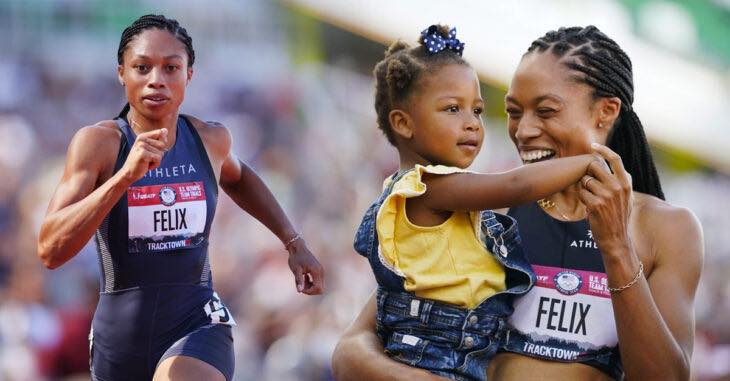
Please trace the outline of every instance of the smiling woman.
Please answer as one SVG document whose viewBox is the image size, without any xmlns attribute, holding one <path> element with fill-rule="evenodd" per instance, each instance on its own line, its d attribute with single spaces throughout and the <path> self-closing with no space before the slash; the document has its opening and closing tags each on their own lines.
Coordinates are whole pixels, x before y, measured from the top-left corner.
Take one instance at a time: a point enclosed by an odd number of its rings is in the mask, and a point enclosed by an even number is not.
<svg viewBox="0 0 730 381">
<path fill-rule="evenodd" d="M 518 204 L 544 197 L 578 181 L 586 172 L 590 164 L 601 159 L 588 154 L 533 164 L 503 173 L 484 174 L 467 171 L 482 146 L 484 131 L 481 115 L 484 105 L 476 73 L 461 56 L 464 44 L 456 38 L 456 30 L 433 24 L 422 32 L 419 46 L 411 47 L 400 41 L 390 46 L 384 58 L 375 68 L 376 89 L 375 102 L 379 128 L 397 149 L 400 159 L 400 170 L 385 181 L 383 193 L 366 212 L 355 238 L 355 250 L 368 259 L 378 282 L 377 305 L 371 312 L 388 355 L 400 362 L 425 369 L 434 374 L 455 379 L 484 380 L 487 365 L 498 349 L 500 329 L 512 309 L 512 299 L 527 292 L 534 284 L 534 275 L 523 257 L 515 220 L 489 210 Z M 369 373 L 367 362 L 354 357 L 343 362 L 336 353 L 335 372 L 340 379 L 380 379 L 378 374 Z M 388 373 L 386 366 L 374 371 Z"/>
<path fill-rule="evenodd" d="M 511 207 L 508 214 L 518 222 L 523 250 L 536 279 L 534 287 L 515 300 L 513 313 L 505 319 L 507 328 L 499 338 L 499 350 L 486 370 L 491 380 L 688 380 L 694 329 L 693 303 L 704 256 L 702 229 L 691 211 L 666 204 L 639 117 L 633 112 L 633 75 L 628 55 L 612 40 L 593 26 L 557 29 L 536 40 L 522 58 L 512 80 L 506 99 L 510 136 L 526 165 L 511 173 L 531 168 L 552 168 L 550 164 L 596 151 L 611 165 L 608 172 L 602 160 L 588 164 L 588 175 L 541 200 Z M 384 326 L 380 312 L 382 297 L 372 298 L 338 344 L 332 361 L 337 379 L 345 380 L 428 380 L 443 379 L 389 360 L 381 351 L 391 345 L 374 334 Z M 476 198 L 481 190 L 466 175 L 457 181 L 447 182 L 448 176 L 427 180 L 429 192 L 454 192 L 463 209 L 465 200 Z M 508 194 L 515 190 L 496 186 L 491 192 Z M 532 180 L 551 175 L 542 170 L 532 174 Z"/>
<path fill-rule="evenodd" d="M 520 222 L 525 250 L 540 281 L 532 291 L 518 301 L 508 323 L 510 330 L 502 349 L 505 353 L 496 358 L 490 370 L 495 379 L 516 380 L 537 378 L 552 379 L 654 379 L 687 379 L 692 348 L 693 302 L 703 256 L 701 228 L 690 211 L 666 203 L 641 122 L 633 108 L 634 92 L 631 60 L 618 44 L 593 26 L 561 28 L 535 40 L 523 57 L 514 75 L 506 99 L 510 137 L 526 163 L 549 159 L 536 157 L 535 152 L 550 152 L 552 157 L 561 158 L 590 152 L 593 143 L 607 144 L 615 153 L 606 154 L 612 173 L 592 168 L 580 182 L 537 203 L 513 207 L 509 213 Z M 565 275 L 580 280 L 574 290 L 560 283 Z"/>
<path fill-rule="evenodd" d="M 191 39 L 177 21 L 158 15 L 146 15 L 137 20 L 123 32 L 118 51 L 118 76 L 129 101 L 117 119 L 98 122 L 79 130 L 70 143 L 64 174 L 52 198 L 39 235 L 38 255 L 48 268 L 56 268 L 75 256 L 93 235 L 96 239 L 101 269 L 101 293 L 91 328 L 91 374 L 93 380 L 231 380 L 234 369 L 231 327 L 236 323 L 212 286 L 212 276 L 208 256 L 208 241 L 218 195 L 218 184 L 243 209 L 267 226 L 285 245 L 298 292 L 317 295 L 323 291 L 323 270 L 262 180 L 231 152 L 231 135 L 223 125 L 179 114 L 187 85 L 192 78 L 195 57 Z"/>
</svg>

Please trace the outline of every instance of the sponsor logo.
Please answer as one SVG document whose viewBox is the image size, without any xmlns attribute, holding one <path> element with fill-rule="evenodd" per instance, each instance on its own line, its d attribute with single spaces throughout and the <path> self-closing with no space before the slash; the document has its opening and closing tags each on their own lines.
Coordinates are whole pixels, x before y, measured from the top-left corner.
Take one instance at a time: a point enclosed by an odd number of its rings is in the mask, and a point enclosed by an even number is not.
<svg viewBox="0 0 730 381">
<path fill-rule="evenodd" d="M 132 192 L 131 195 L 131 199 L 136 201 L 137 200 L 143 200 L 154 199 L 156 195 L 157 194 L 152 193 L 148 193 Z"/>
<path fill-rule="evenodd" d="M 525 343 L 523 349 L 524 353 L 534 354 L 555 359 L 566 360 L 576 360 L 581 352 L 568 350 L 560 348 L 551 347 L 529 343 Z"/>
<path fill-rule="evenodd" d="M 588 229 L 590 230 L 587 230 L 587 239 L 583 240 L 573 240 L 570 245 L 570 247 L 585 248 L 589 248 L 598 249 L 598 245 L 594 242 L 592 230 Z"/>
<path fill-rule="evenodd" d="M 223 303 L 215 291 L 212 298 L 209 302 L 205 304 L 204 309 L 206 315 L 210 318 L 212 323 L 219 324 L 234 326 L 236 325 L 235 321 L 231 315 L 227 307 Z"/>
<path fill-rule="evenodd" d="M 164 167 L 159 167 L 153 170 L 148 171 L 144 176 L 146 178 L 163 178 L 176 177 L 193 173 L 197 172 L 195 168 L 192 164 L 182 164 L 180 165 Z"/>
<path fill-rule="evenodd" d="M 172 206 L 176 201 L 177 196 L 175 190 L 171 187 L 167 186 L 163 186 L 160 190 L 159 194 L 161 203 L 166 206 Z"/>
<path fill-rule="evenodd" d="M 184 240 L 173 241 L 163 242 L 153 242 L 147 243 L 148 250 L 167 250 L 186 247 L 191 244 L 191 240 L 188 239 Z"/>
<path fill-rule="evenodd" d="M 571 271 L 562 271 L 554 276 L 553 281 L 557 290 L 561 293 L 565 295 L 573 295 L 577 293 L 580 289 L 582 285 L 583 281 L 581 277 L 578 273 Z"/>
</svg>

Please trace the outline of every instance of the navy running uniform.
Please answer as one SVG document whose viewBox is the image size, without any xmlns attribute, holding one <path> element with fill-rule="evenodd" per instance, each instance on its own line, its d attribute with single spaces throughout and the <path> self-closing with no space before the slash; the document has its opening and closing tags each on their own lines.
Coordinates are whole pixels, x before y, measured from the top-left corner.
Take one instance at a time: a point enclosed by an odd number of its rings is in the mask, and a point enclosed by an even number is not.
<svg viewBox="0 0 730 381">
<path fill-rule="evenodd" d="M 105 218 L 95 234 L 101 269 L 100 296 L 90 334 L 92 379 L 102 381 L 133 380 L 151 380 L 158 364 L 167 357 L 181 355 L 197 358 L 216 367 L 230 380 L 234 369 L 233 342 L 230 327 L 235 324 L 229 312 L 213 290 L 208 254 L 208 238 L 215 211 L 218 191 L 215 175 L 200 137 L 192 124 L 183 117 L 178 117 L 177 137 L 173 147 L 165 153 L 159 167 L 149 171 L 140 179 L 131 185 Z M 114 173 L 122 167 L 136 138 L 126 120 L 116 119 L 117 125 L 123 133 Z"/>
<path fill-rule="evenodd" d="M 537 277 L 537 283 L 531 291 L 514 302 L 514 312 L 508 321 L 509 331 L 504 337 L 501 350 L 553 361 L 584 363 L 599 369 L 615 379 L 623 379 L 623 373 L 618 346 L 618 340 L 610 294 L 602 256 L 594 240 L 587 220 L 575 221 L 561 221 L 553 218 L 535 203 L 510 208 L 509 215 L 518 221 L 525 253 Z"/>
</svg>

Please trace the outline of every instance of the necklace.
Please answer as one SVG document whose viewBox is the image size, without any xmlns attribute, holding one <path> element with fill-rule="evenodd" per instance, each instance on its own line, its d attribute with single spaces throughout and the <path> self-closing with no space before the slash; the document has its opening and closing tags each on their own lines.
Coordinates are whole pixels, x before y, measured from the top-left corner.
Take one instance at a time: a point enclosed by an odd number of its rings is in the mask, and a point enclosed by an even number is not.
<svg viewBox="0 0 730 381">
<path fill-rule="evenodd" d="M 141 125 L 134 120 L 130 115 L 127 115 L 127 119 L 129 120 L 130 124 L 130 125 L 133 129 L 135 125 L 136 126 L 140 132 L 140 133 L 145 131 L 144 130 Z"/>
<path fill-rule="evenodd" d="M 559 207 L 554 201 L 547 199 L 541 199 L 537 201 L 537 203 L 541 208 L 547 211 L 548 210 L 554 208 L 561 217 L 566 221 L 570 221 L 571 219 L 564 214 Z"/>
<path fill-rule="evenodd" d="M 136 125 L 140 132 L 141 133 L 145 132 L 145 131 L 142 126 L 138 123 L 129 115 L 127 115 L 127 118 L 129 122 L 130 126 L 134 131 L 134 125 L 135 127 Z M 163 154 L 167 152 L 170 148 L 169 147 L 165 147 Z"/>
</svg>

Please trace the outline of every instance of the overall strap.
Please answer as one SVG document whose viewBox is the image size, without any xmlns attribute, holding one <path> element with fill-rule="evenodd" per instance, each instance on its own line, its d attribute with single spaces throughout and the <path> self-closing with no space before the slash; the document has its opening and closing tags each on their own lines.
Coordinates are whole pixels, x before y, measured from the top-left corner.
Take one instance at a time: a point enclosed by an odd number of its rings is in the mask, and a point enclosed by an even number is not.
<svg viewBox="0 0 730 381">
<path fill-rule="evenodd" d="M 410 172 L 415 170 L 416 169 L 412 168 L 405 171 L 399 171 L 390 176 L 391 180 L 387 187 L 386 188 L 383 193 L 383 199 L 389 195 L 391 193 L 394 186 L 397 182 L 407 174 Z"/>
</svg>

